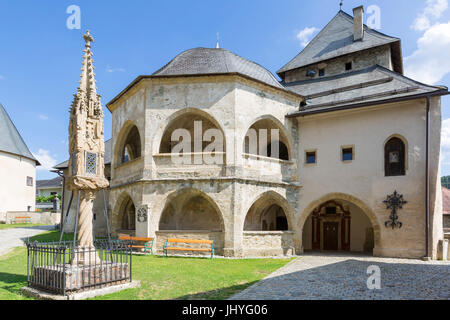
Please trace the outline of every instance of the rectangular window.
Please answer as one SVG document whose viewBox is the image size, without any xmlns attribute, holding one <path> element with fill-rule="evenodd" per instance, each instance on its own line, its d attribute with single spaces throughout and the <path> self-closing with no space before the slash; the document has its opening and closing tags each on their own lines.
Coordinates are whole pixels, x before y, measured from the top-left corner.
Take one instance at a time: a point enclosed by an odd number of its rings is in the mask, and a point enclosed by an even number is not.
<svg viewBox="0 0 450 320">
<path fill-rule="evenodd" d="M 319 70 L 319 76 L 321 77 L 325 75 L 325 70 L 326 69 L 322 68 L 320 69 Z"/>
<path fill-rule="evenodd" d="M 352 62 L 349 62 L 345 64 L 345 70 L 348 71 L 352 70 Z"/>
<path fill-rule="evenodd" d="M 306 163 L 309 164 L 315 164 L 316 162 L 316 153 L 315 151 L 313 152 L 306 152 Z"/>
<path fill-rule="evenodd" d="M 33 187 L 33 178 L 28 176 L 27 179 L 27 183 L 26 181 L 27 185 L 28 186 Z"/>
<path fill-rule="evenodd" d="M 352 161 L 353 159 L 353 148 L 343 148 L 342 151 L 342 161 Z"/>
</svg>

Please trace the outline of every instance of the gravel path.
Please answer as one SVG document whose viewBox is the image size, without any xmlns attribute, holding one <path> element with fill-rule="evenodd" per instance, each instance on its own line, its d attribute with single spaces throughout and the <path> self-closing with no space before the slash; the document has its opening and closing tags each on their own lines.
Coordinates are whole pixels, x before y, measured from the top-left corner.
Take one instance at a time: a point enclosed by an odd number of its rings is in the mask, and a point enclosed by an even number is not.
<svg viewBox="0 0 450 320">
<path fill-rule="evenodd" d="M 411 299 L 425 300 L 430 299 L 450 300 L 450 262 L 437 261 L 425 262 L 421 260 L 405 259 L 379 258 L 360 255 L 324 254 L 316 253 L 304 255 L 284 266 L 256 284 L 233 296 L 230 300 L 327 300 L 342 299 L 346 300 Z M 373 265 L 378 266 L 381 272 L 381 289 L 369 290 L 367 284 L 369 278 L 368 267 Z"/>
<path fill-rule="evenodd" d="M 55 226 L 38 226 L 40 227 L 19 228 L 15 228 L 3 230 L 0 230 L 0 256 L 8 252 L 15 247 L 23 246 L 28 237 L 31 237 L 45 232 L 49 230 L 53 230 Z"/>
</svg>

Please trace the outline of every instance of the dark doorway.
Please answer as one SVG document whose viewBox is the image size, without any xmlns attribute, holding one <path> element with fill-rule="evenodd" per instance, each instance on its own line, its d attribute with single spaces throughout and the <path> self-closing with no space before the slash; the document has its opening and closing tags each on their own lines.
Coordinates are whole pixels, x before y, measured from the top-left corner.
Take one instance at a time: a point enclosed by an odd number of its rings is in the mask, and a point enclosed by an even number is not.
<svg viewBox="0 0 450 320">
<path fill-rule="evenodd" d="M 284 231 L 288 230 L 288 223 L 286 217 L 276 217 L 276 230 L 279 231 Z"/>
<path fill-rule="evenodd" d="M 338 250 L 338 227 L 339 223 L 335 222 L 324 222 L 323 226 L 324 238 L 324 250 Z"/>
</svg>

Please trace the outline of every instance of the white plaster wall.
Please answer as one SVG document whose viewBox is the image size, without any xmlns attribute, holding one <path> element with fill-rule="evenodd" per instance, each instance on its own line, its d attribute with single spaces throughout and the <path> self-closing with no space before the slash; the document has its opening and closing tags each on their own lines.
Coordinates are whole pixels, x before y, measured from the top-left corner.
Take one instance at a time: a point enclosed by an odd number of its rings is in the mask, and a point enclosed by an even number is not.
<svg viewBox="0 0 450 320">
<path fill-rule="evenodd" d="M 0 151 L 0 212 L 17 211 L 28 211 L 28 207 L 30 207 L 30 211 L 35 211 L 36 181 L 36 162 L 32 160 Z M 33 186 L 27 186 L 27 177 L 33 177 Z"/>
</svg>

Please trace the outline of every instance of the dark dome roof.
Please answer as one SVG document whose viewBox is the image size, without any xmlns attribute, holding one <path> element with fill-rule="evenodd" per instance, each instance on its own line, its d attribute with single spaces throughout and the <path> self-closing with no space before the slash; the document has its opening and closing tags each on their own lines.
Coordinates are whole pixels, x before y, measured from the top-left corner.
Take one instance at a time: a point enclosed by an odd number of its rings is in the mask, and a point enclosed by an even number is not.
<svg viewBox="0 0 450 320">
<path fill-rule="evenodd" d="M 241 57 L 225 49 L 219 48 L 194 48 L 181 53 L 162 68 L 154 73 L 153 76 L 198 75 L 237 73 L 244 75 L 272 86 L 285 89 L 277 80 L 272 73 L 263 67 L 256 63 Z"/>
</svg>

